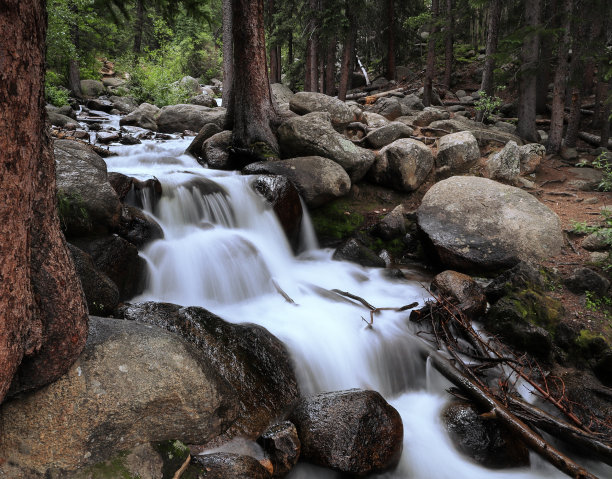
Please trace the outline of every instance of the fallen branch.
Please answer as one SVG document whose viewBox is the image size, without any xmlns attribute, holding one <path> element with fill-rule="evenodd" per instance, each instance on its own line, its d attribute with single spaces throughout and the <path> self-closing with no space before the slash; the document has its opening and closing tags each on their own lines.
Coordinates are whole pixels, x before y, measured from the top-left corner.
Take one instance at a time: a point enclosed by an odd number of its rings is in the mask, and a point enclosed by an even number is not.
<svg viewBox="0 0 612 479">
<path fill-rule="evenodd" d="M 187 469 L 190 463 L 191 459 L 191 455 L 188 455 L 185 461 L 179 469 L 180 470 L 177 470 L 172 479 L 179 479 L 182 475 Z"/>
<path fill-rule="evenodd" d="M 286 301 L 287 302 L 291 304 L 296 304 L 294 300 L 290 297 L 287 294 L 273 278 L 272 282 L 274 286 L 277 291 Z"/>
<path fill-rule="evenodd" d="M 430 350 L 426 355 L 430 360 L 433 366 L 446 378 L 466 394 L 483 407 L 487 408 L 489 412 L 494 413 L 497 419 L 518 435 L 531 449 L 558 469 L 573 478 L 580 479 L 597 479 L 597 477 L 587 471 L 556 449 L 514 415 L 510 411 L 475 382 L 468 378 L 437 351 Z"/>
<path fill-rule="evenodd" d="M 592 145 L 592 146 L 599 147 L 601 142 L 601 137 L 596 135 L 585 132 L 578 132 L 578 137 L 584 141 Z M 612 148 L 612 139 L 608 139 L 608 148 Z"/>
</svg>

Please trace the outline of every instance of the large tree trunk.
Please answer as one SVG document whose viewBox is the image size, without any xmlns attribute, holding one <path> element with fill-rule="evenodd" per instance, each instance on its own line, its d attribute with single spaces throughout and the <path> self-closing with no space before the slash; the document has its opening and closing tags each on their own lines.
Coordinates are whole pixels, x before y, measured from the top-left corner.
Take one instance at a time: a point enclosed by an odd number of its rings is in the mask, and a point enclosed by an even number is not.
<svg viewBox="0 0 612 479">
<path fill-rule="evenodd" d="M 269 59 L 270 67 L 270 83 L 280 83 L 281 79 L 280 60 L 280 48 L 277 44 L 277 39 L 270 47 Z M 276 11 L 275 6 L 275 0 L 268 0 L 268 26 L 271 35 L 274 35 L 275 27 L 274 15 Z"/>
<path fill-rule="evenodd" d="M 443 82 L 446 88 L 450 90 L 451 84 L 452 68 L 454 59 L 453 44 L 454 38 L 454 25 L 453 4 L 453 0 L 446 0 L 446 19 L 445 52 L 445 69 Z"/>
<path fill-rule="evenodd" d="M 495 61 L 494 56 L 497 50 L 498 39 L 499 35 L 499 28 L 502 6 L 502 0 L 491 0 L 488 16 L 488 27 L 486 45 L 486 56 L 481 84 L 480 90 L 484 91 L 491 98 L 494 93 L 494 73 Z M 483 121 L 484 111 L 477 111 L 476 121 Z"/>
<path fill-rule="evenodd" d="M 223 79 L 222 106 L 226 108 L 225 124 L 224 128 L 230 131 L 233 127 L 234 121 L 234 98 L 233 94 L 234 68 L 232 26 L 233 21 L 232 16 L 232 0 L 222 0 L 222 35 L 223 47 L 222 51 L 223 57 Z"/>
<path fill-rule="evenodd" d="M 309 5 L 313 16 L 309 23 L 307 35 L 306 52 L 306 76 L 304 86 L 304 91 L 311 91 L 316 92 L 318 84 L 318 27 L 313 13 L 318 9 L 318 4 L 317 0 L 309 0 Z"/>
<path fill-rule="evenodd" d="M 390 81 L 395 80 L 396 72 L 395 45 L 395 19 L 394 0 L 387 0 L 386 3 L 387 9 L 386 14 L 387 12 L 387 73 L 386 78 Z"/>
<path fill-rule="evenodd" d="M 438 30 L 436 25 L 438 13 L 438 0 L 432 0 L 432 5 L 431 9 L 432 13 L 432 21 L 430 25 L 429 33 L 428 48 L 427 63 L 424 86 L 423 103 L 426 107 L 431 105 L 433 84 L 433 80 L 435 73 L 435 34 Z"/>
<path fill-rule="evenodd" d="M 547 33 L 543 35 L 541 42 L 541 52 L 536 81 L 536 114 L 544 114 L 548 112 L 547 103 L 548 89 L 551 79 L 551 68 L 554 46 L 554 35 Z M 557 0 L 544 0 L 544 10 L 543 21 L 555 18 L 558 7 Z M 548 28 L 553 28 L 557 27 L 557 22 L 551 22 Z"/>
<path fill-rule="evenodd" d="M 2 70 L 3 80 L 0 85 L 0 191 L 0 402 L 5 397 L 11 385 L 11 394 L 49 383 L 65 373 L 80 353 L 86 341 L 88 317 L 82 290 L 62 235 L 56 210 L 55 167 L 45 123 L 44 93 L 46 13 L 44 0 L 0 0 L 0 30 L 3 36 L 0 46 L 0 57 L 5 59 Z"/>
<path fill-rule="evenodd" d="M 79 62 L 76 56 L 74 58 L 70 58 L 68 66 L 68 87 L 72 94 L 77 98 L 83 98 L 80 82 L 80 73 Z M 73 22 L 70 29 L 71 39 L 76 51 L 74 55 L 78 55 L 78 51 L 80 46 L 80 33 L 77 19 L 79 14 L 78 7 L 74 1 L 70 1 L 69 7 L 73 15 Z"/>
<path fill-rule="evenodd" d="M 234 104 L 233 108 L 234 124 L 232 142 L 235 149 L 246 151 L 256 159 L 265 159 L 278 155 L 278 143 L 271 129 L 271 121 L 275 119 L 276 113 L 272 103 L 267 69 L 263 9 L 263 0 L 232 0 L 232 26 L 234 50 L 234 71 L 241 73 L 234 76 L 233 86 Z"/>
<path fill-rule="evenodd" d="M 333 96 L 335 93 L 335 78 L 336 72 L 335 68 L 336 60 L 336 47 L 337 41 L 336 36 L 329 41 L 327 48 L 326 62 L 325 73 L 325 85 L 324 92 L 328 95 Z"/>
<path fill-rule="evenodd" d="M 349 26 L 346 37 L 344 41 L 341 70 L 341 76 L 339 85 L 338 98 L 343 101 L 346 100 L 347 91 L 349 90 L 350 86 L 352 71 L 352 59 L 354 55 L 354 51 L 356 34 L 356 19 L 347 0 L 346 13 L 348 20 Z"/>
<path fill-rule="evenodd" d="M 144 17 L 145 11 L 144 0 L 136 0 L 136 13 L 134 27 L 134 33 L 133 52 L 137 55 L 141 53 L 142 49 L 142 40 L 144 25 Z"/>
<path fill-rule="evenodd" d="M 563 0 L 563 12 L 564 16 L 562 34 L 558 41 L 557 68 L 554 77 L 554 81 L 552 105 L 551 122 L 547 147 L 548 153 L 556 153 L 560 152 L 563 135 L 564 111 L 567 81 L 567 76 L 569 69 L 568 55 L 569 55 L 571 21 L 573 6 L 573 0 Z"/>
<path fill-rule="evenodd" d="M 525 9 L 525 15 L 526 25 L 534 29 L 524 38 L 521 53 L 521 59 L 519 89 L 518 119 L 517 132 L 520 137 L 529 142 L 538 142 L 538 135 L 536 125 L 536 75 L 539 57 L 539 35 L 535 29 L 540 25 L 541 7 L 541 0 L 526 0 Z"/>
</svg>

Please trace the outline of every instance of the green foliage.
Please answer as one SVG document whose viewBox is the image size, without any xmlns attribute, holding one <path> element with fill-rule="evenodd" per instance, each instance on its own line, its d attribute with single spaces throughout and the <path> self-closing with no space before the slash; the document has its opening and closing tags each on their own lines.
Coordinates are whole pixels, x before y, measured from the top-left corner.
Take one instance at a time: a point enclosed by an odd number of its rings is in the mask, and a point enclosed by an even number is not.
<svg viewBox="0 0 612 479">
<path fill-rule="evenodd" d="M 476 61 L 477 57 L 476 55 L 469 55 L 469 53 L 474 51 L 474 47 L 470 44 L 458 43 L 454 43 L 454 60 L 458 63 L 468 64 Z"/>
<path fill-rule="evenodd" d="M 90 219 L 89 214 L 80 195 L 75 193 L 67 193 L 61 189 L 57 193 L 57 209 L 61 227 L 64 232 L 67 230 L 69 225 L 77 225 L 86 228 L 90 226 Z"/>
<path fill-rule="evenodd" d="M 608 296 L 600 297 L 595 293 L 591 291 L 586 291 L 585 306 L 588 310 L 595 312 L 602 312 L 607 319 L 612 319 L 612 299 Z"/>
<path fill-rule="evenodd" d="M 572 231 L 579 234 L 597 234 L 609 248 L 612 248 L 612 210 L 607 209 L 603 209 L 600 214 L 601 216 L 601 220 L 599 224 L 594 225 L 590 225 L 585 222 L 572 222 Z M 612 271 L 612 251 L 609 251 L 607 258 L 601 266 L 605 271 Z"/>
<path fill-rule="evenodd" d="M 478 111 L 483 113 L 482 121 L 488 120 L 489 118 L 497 112 L 503 103 L 503 100 L 497 96 L 490 96 L 485 93 L 482 89 L 479 93 L 480 93 L 480 98 L 474 102 L 475 109 Z"/>
<path fill-rule="evenodd" d="M 612 191 L 612 160 L 608 154 L 603 153 L 598 156 L 598 158 L 591 163 L 594 168 L 602 170 L 603 174 L 602 180 L 598 186 L 599 190 L 606 192 Z"/>
<path fill-rule="evenodd" d="M 56 73 L 52 71 L 47 71 L 45 77 L 45 100 L 54 106 L 61 107 L 69 104 L 68 100 L 69 98 L 69 91 L 61 86 L 62 78 Z"/>
</svg>

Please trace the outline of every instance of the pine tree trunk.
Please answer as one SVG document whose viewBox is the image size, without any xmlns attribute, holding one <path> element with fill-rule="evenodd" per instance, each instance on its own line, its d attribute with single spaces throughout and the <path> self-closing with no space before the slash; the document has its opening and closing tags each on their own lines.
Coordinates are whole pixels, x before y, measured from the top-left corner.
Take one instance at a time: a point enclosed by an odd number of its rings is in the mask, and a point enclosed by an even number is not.
<svg viewBox="0 0 612 479">
<path fill-rule="evenodd" d="M 573 8 L 573 0 L 563 0 L 563 11 L 564 17 L 562 34 L 558 41 L 558 51 L 557 68 L 555 72 L 554 81 L 551 120 L 547 149 L 548 153 L 558 153 L 561 149 L 563 134 L 564 114 L 567 80 L 569 69 L 568 54 L 569 56 L 570 36 L 571 20 Z"/>
<path fill-rule="evenodd" d="M 437 27 L 436 25 L 438 13 L 438 0 L 432 0 L 432 20 L 430 28 L 428 43 L 428 48 L 427 63 L 424 86 L 423 103 L 426 107 L 431 105 L 433 84 L 433 80 L 435 73 L 435 35 L 437 32 Z"/>
<path fill-rule="evenodd" d="M 247 151 L 256 158 L 263 159 L 278 155 L 278 143 L 271 129 L 271 122 L 277 117 L 272 102 L 266 60 L 265 37 L 263 11 L 263 0 L 232 0 L 232 19 L 234 71 L 241 75 L 234 75 L 233 84 L 234 105 L 233 107 L 234 123 L 232 143 L 235 148 Z"/>
<path fill-rule="evenodd" d="M 519 87 L 518 121 L 517 130 L 518 135 L 525 140 L 531 142 L 538 142 L 538 135 L 536 125 L 536 74 L 538 66 L 539 54 L 539 34 L 533 30 L 524 38 L 521 53 L 521 61 Z M 536 28 L 540 25 L 541 7 L 541 0 L 526 0 L 525 13 L 526 25 L 530 27 Z"/>
<path fill-rule="evenodd" d="M 346 11 L 347 13 L 349 25 L 347 35 L 344 42 L 341 69 L 341 76 L 339 85 L 338 98 L 343 101 L 346 100 L 347 91 L 349 90 L 350 86 L 352 70 L 352 59 L 354 55 L 354 47 L 356 35 L 356 20 L 354 15 L 350 9 L 350 6 L 347 1 Z"/>
<path fill-rule="evenodd" d="M 8 60 L 4 62 L 0 89 L 0 173 L 0 402 L 11 388 L 11 394 L 47 384 L 65 373 L 80 353 L 86 342 L 88 317 L 84 297 L 61 231 L 56 210 L 55 166 L 45 122 L 44 95 L 44 80 L 46 17 L 45 2 L 41 0 L 0 0 L 0 27 L 3 37 L 0 47 L 0 57 Z"/>
<path fill-rule="evenodd" d="M 325 92 L 327 95 L 334 96 L 335 92 L 336 58 L 336 47 L 337 41 L 336 36 L 329 41 L 327 48 L 326 62 L 325 73 Z"/>
<path fill-rule="evenodd" d="M 612 100 L 608 97 L 604 102 L 602 111 L 603 115 L 602 123 L 600 131 L 600 146 L 606 148 L 608 147 L 608 143 L 610 136 L 610 118 L 612 110 Z M 609 91 L 609 83 L 607 89 Z"/>
<path fill-rule="evenodd" d="M 134 28 L 134 35 L 133 52 L 137 55 L 141 53 L 142 49 L 142 38 L 144 26 L 144 17 L 145 11 L 144 0 L 136 0 L 136 14 Z"/>
<path fill-rule="evenodd" d="M 554 39 L 552 35 L 548 34 L 543 36 L 541 43 L 541 52 L 537 75 L 536 98 L 536 114 L 545 114 L 548 112 L 547 105 L 548 89 L 551 79 L 551 69 L 554 46 Z M 555 15 L 558 10 L 557 0 L 544 0 L 544 19 L 554 19 Z M 554 29 L 555 25 L 551 23 L 549 27 Z"/>
<path fill-rule="evenodd" d="M 446 27 L 445 46 L 445 70 L 443 82 L 447 89 L 450 89 L 453 63 L 454 59 L 453 47 L 454 25 L 453 4 L 453 0 L 446 0 L 446 19 L 447 23 Z"/>
<path fill-rule="evenodd" d="M 279 51 L 279 47 L 274 43 L 269 48 L 270 79 L 270 83 L 280 83 L 281 79 Z M 275 6 L 275 0 L 268 0 L 267 16 L 269 32 L 272 34 L 275 30 L 274 15 L 276 11 Z"/>
<path fill-rule="evenodd" d="M 233 34 L 232 4 L 232 0 L 222 0 L 222 34 L 223 48 L 222 52 L 223 56 L 223 79 L 222 106 L 226 108 L 225 124 L 224 128 L 228 130 L 233 129 L 234 119 L 234 98 L 233 94 L 234 84 Z"/>
<path fill-rule="evenodd" d="M 564 143 L 566 147 L 572 148 L 576 147 L 581 119 L 581 112 L 580 112 L 582 101 L 582 84 L 581 86 L 572 87 L 570 113 Z"/>
<path fill-rule="evenodd" d="M 386 78 L 390 81 L 395 80 L 396 72 L 395 45 L 395 19 L 394 0 L 387 0 L 387 72 Z"/>
<path fill-rule="evenodd" d="M 68 87 L 75 98 L 83 98 L 80 82 L 80 73 L 79 62 L 76 56 L 74 58 L 70 58 L 68 66 Z M 79 14 L 77 5 L 71 0 L 69 7 L 73 15 L 74 21 L 70 29 L 71 39 L 76 51 L 74 55 L 77 55 L 80 47 L 80 33 L 77 19 Z"/>
<path fill-rule="evenodd" d="M 486 43 L 486 55 L 483 73 L 480 90 L 483 91 L 491 98 L 494 94 L 494 76 L 493 72 L 495 67 L 495 61 L 494 56 L 497 50 L 498 39 L 499 35 L 499 29 L 502 6 L 502 0 L 492 0 L 490 6 L 488 14 L 487 38 Z M 478 111 L 476 117 L 476 121 L 483 121 L 484 111 Z"/>
</svg>

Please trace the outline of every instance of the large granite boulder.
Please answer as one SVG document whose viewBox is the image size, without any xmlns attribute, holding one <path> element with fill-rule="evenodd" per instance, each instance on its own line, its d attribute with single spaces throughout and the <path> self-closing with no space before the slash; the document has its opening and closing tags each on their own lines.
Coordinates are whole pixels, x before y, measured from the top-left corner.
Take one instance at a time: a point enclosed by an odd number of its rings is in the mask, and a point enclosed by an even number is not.
<svg viewBox="0 0 612 479">
<path fill-rule="evenodd" d="M 55 140 L 54 145 L 55 164 L 60 216 L 67 235 L 81 235 L 96 232 L 114 230 L 118 227 L 121 213 L 121 204 L 116 193 L 108 181 L 107 167 L 103 159 L 92 150 L 87 144 L 69 140 Z"/>
<path fill-rule="evenodd" d="M 232 136 L 232 132 L 228 130 L 223 131 L 213 135 L 204 141 L 201 150 L 202 157 L 203 161 L 208 167 L 212 169 L 231 170 L 235 169 L 230 160 L 230 154 L 229 149 L 231 145 Z"/>
<path fill-rule="evenodd" d="M 194 139 L 190 144 L 186 150 L 186 153 L 190 154 L 195 157 L 198 161 L 203 160 L 203 156 L 202 147 L 205 141 L 214 135 L 218 133 L 222 132 L 222 129 L 214 123 L 208 123 L 201 128 L 199 132 Z"/>
<path fill-rule="evenodd" d="M 301 458 L 306 461 L 344 473 L 359 476 L 386 471 L 396 466 L 399 461 L 403 444 L 403 425 L 399 413 L 376 391 L 355 389 L 346 391 L 324 393 L 302 400 L 288 417 L 296 426 L 301 444 Z"/>
<path fill-rule="evenodd" d="M 53 108 L 46 108 L 48 121 L 51 125 L 56 126 L 70 130 L 73 130 L 80 127 L 79 123 L 77 121 L 70 117 L 61 113 L 59 109 Z"/>
<path fill-rule="evenodd" d="M 333 129 L 329 113 L 311 113 L 300 117 L 292 118 L 282 124 L 278 131 L 279 144 L 283 158 L 291 158 L 305 156 L 318 156 L 330 159 L 340 165 L 348 173 L 352 182 L 356 182 L 363 178 L 375 159 L 375 154 L 371 151 L 357 146 Z"/>
<path fill-rule="evenodd" d="M 368 107 L 369 111 L 379 114 L 391 121 L 395 120 L 402 115 L 403 109 L 399 99 L 395 97 L 383 97 L 376 100 L 376 102 Z"/>
<path fill-rule="evenodd" d="M 135 126 L 153 131 L 157 131 L 157 124 L 156 119 L 160 112 L 160 110 L 157 106 L 147 103 L 142 103 L 139 107 L 120 119 L 120 125 Z"/>
<path fill-rule="evenodd" d="M 497 128 L 488 126 L 481 123 L 470 120 L 461 116 L 455 116 L 454 118 L 435 121 L 429 124 L 429 128 L 440 130 L 439 136 L 445 135 L 444 131 L 452 133 L 460 131 L 470 131 L 477 140 L 481 147 L 490 145 L 498 147 L 505 144 L 509 141 L 513 141 L 519 145 L 523 144 L 522 140 L 517 136 Z"/>
<path fill-rule="evenodd" d="M 427 126 L 436 121 L 449 119 L 450 115 L 448 111 L 441 109 L 433 107 L 427 107 L 417 115 L 414 123 L 418 126 L 423 127 Z"/>
<path fill-rule="evenodd" d="M 317 156 L 308 156 L 283 160 L 252 163 L 242 170 L 243 174 L 263 174 L 282 175 L 286 177 L 293 183 L 308 206 L 313 207 L 318 207 L 336 198 L 342 197 L 350 191 L 351 181 L 347 173 L 336 163 L 329 159 Z"/>
<path fill-rule="evenodd" d="M 520 151 L 518 145 L 513 141 L 509 141 L 500 151 L 494 154 L 487 160 L 486 169 L 488 174 L 491 179 L 510 182 L 516 180 L 520 173 Z"/>
<path fill-rule="evenodd" d="M 131 113 L 137 109 L 139 105 L 133 97 L 127 96 L 110 96 L 109 99 L 112 102 L 113 108 L 121 112 L 122 113 L 127 114 Z"/>
<path fill-rule="evenodd" d="M 157 118 L 157 125 L 158 131 L 165 133 L 181 133 L 186 130 L 196 131 L 200 131 L 203 126 L 208 123 L 213 123 L 222 128 L 225 121 L 226 108 L 210 108 L 202 106 L 189 104 L 178 104 L 163 107 L 160 112 Z"/>
<path fill-rule="evenodd" d="M 430 148 L 420 141 L 409 139 L 398 139 L 380 150 L 372 167 L 368 173 L 368 179 L 376 184 L 394 189 L 399 191 L 408 192 L 416 190 L 424 181 L 434 166 L 434 159 Z"/>
<path fill-rule="evenodd" d="M 203 106 L 211 108 L 215 108 L 218 106 L 215 98 L 206 93 L 201 93 L 189 99 L 189 103 L 196 105 Z"/>
<path fill-rule="evenodd" d="M 470 167 L 480 158 L 480 152 L 477 140 L 472 133 L 468 131 L 463 131 L 446 135 L 440 138 L 438 145 L 438 153 L 436 159 L 436 164 L 437 168 L 446 167 L 453 173 L 465 172 Z"/>
<path fill-rule="evenodd" d="M 289 104 L 291 99 L 294 94 L 292 90 L 284 84 L 280 83 L 275 83 L 270 85 L 271 93 L 273 98 L 277 104 Z"/>
<path fill-rule="evenodd" d="M 93 80 L 81 80 L 80 85 L 82 93 L 85 97 L 97 97 L 101 95 L 107 91 L 104 85 L 101 81 Z"/>
<path fill-rule="evenodd" d="M 369 132 L 365 138 L 365 140 L 372 148 L 377 149 L 381 148 L 399 139 L 410 137 L 413 133 L 413 129 L 401 122 L 391 122 L 386 125 Z"/>
<path fill-rule="evenodd" d="M 216 371 L 231 387 L 233 397 L 238 403 L 239 415 L 223 435 L 222 439 L 227 440 L 237 437 L 255 439 L 261 435 L 273 420 L 283 415 L 286 409 L 298 399 L 299 391 L 290 356 L 283 343 L 264 328 L 253 324 L 235 324 L 229 323 L 202 308 L 194 307 L 184 308 L 174 304 L 149 302 L 130 305 L 124 311 L 125 318 L 161 327 L 180 334 L 198 347 L 202 360 Z"/>
<path fill-rule="evenodd" d="M 42 474 L 53 469 L 71 470 L 105 460 L 115 453 L 147 442 L 177 439 L 185 443 L 200 444 L 210 440 L 227 430 L 240 414 L 238 400 L 234 390 L 219 374 L 218 365 L 210 362 L 198 348 L 178 335 L 150 325 L 129 321 L 91 317 L 87 344 L 81 356 L 66 374 L 49 386 L 6 403 L 0 409 L 0 456 L 6 459 L 0 466 L 0 477 L 4 465 L 11 463 L 22 470 Z M 24 473 L 24 478 L 37 477 Z"/>
<path fill-rule="evenodd" d="M 292 95 L 289 100 L 290 109 L 296 113 L 302 115 L 315 112 L 325 112 L 329 113 L 331 122 L 334 127 L 341 130 L 354 120 L 354 115 L 350 107 L 344 102 L 338 99 L 325 94 L 313 92 L 299 92 Z"/>
<path fill-rule="evenodd" d="M 560 221 L 557 215 L 527 192 L 483 178 L 455 176 L 437 183 L 427 192 L 417 213 L 419 226 L 433 246 L 439 258 L 444 265 L 461 270 L 493 271 L 512 266 L 520 261 L 537 261 L 560 253 L 564 241 Z"/>
</svg>

